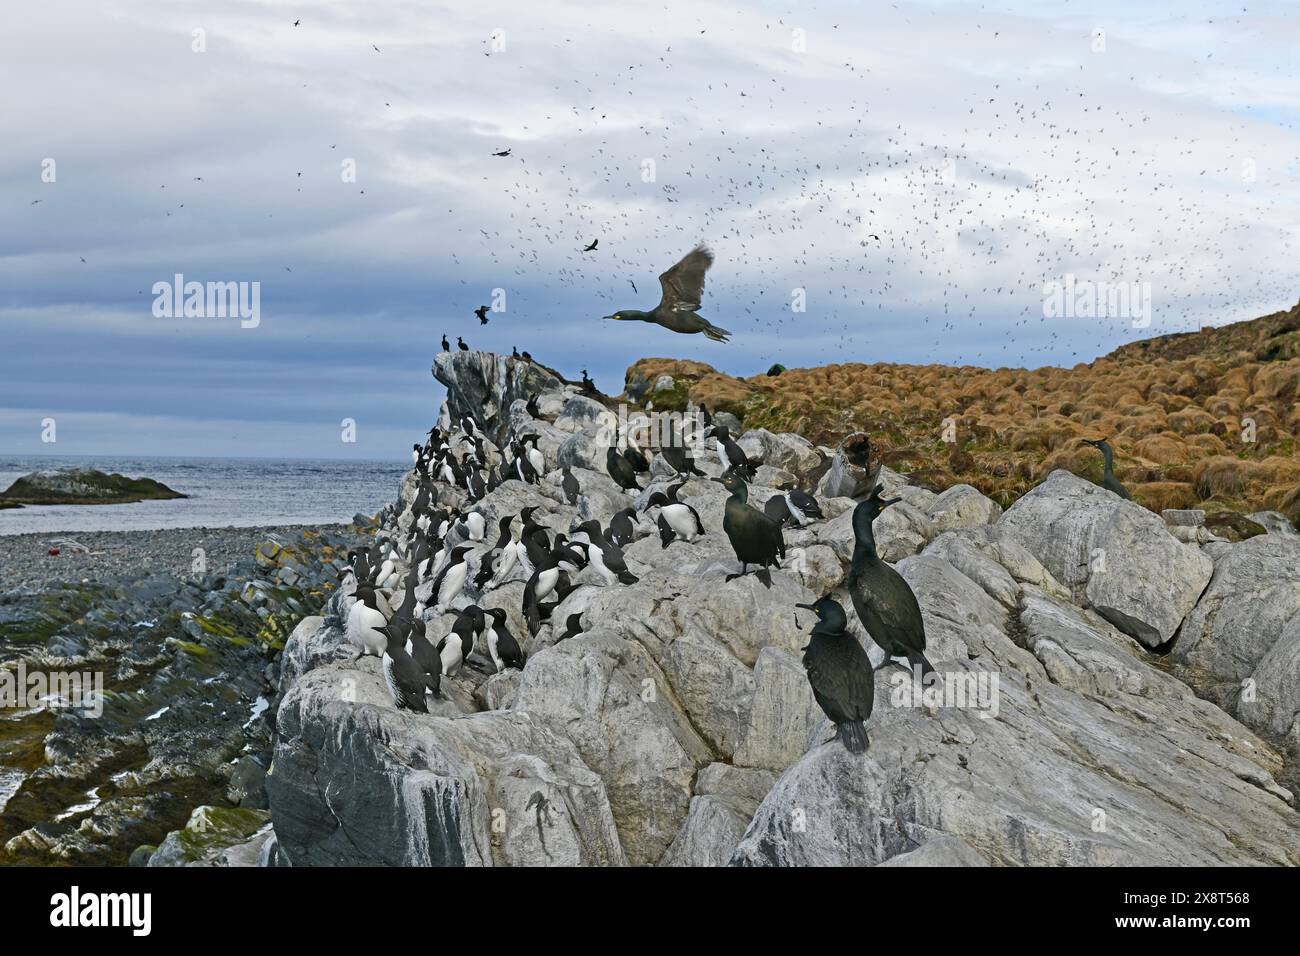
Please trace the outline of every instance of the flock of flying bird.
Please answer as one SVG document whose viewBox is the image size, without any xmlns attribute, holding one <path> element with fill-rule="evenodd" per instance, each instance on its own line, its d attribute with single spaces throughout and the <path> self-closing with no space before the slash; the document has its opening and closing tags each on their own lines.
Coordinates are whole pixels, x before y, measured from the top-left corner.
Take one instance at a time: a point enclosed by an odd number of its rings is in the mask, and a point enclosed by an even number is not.
<svg viewBox="0 0 1300 956">
<path fill-rule="evenodd" d="M 417 491 L 395 532 L 349 554 L 350 566 L 339 576 L 354 588 L 346 614 L 346 636 L 360 653 L 381 656 L 387 688 L 397 708 L 428 712 L 428 697 L 443 697 L 442 678 L 457 676 L 476 647 L 497 671 L 524 667 L 526 656 L 520 640 L 509 629 L 505 607 L 493 606 L 492 593 L 509 580 L 526 579 L 520 611 L 532 638 L 576 586 L 570 576 L 590 567 L 606 587 L 636 585 L 622 548 L 657 531 L 663 550 L 678 541 L 693 542 L 719 529 L 707 529 L 697 509 L 677 496 L 688 481 L 704 474 L 683 446 L 671 444 L 646 452 L 627 435 L 607 448 L 605 466 L 609 477 L 633 499 L 603 527 L 597 520 L 573 521 L 567 530 L 538 521 L 535 505 L 498 518 L 496 542 L 489 543 L 483 498 L 509 480 L 537 486 L 548 475 L 558 478 L 564 501 L 575 506 L 584 489 L 570 467 L 551 467 L 535 433 L 520 428 L 499 448 L 467 414 L 446 429 L 435 426 L 411 452 Z M 716 480 L 728 493 L 720 527 L 741 567 L 727 582 L 753 572 L 767 588 L 786 557 L 784 528 L 809 526 L 826 519 L 814 495 L 795 488 L 774 495 L 760 511 L 748 502 L 749 485 L 759 465 L 702 406 L 704 428 L 723 471 Z M 885 656 L 882 664 L 918 668 L 923 678 L 934 670 L 925 656 L 925 630 L 917 599 L 903 578 L 877 555 L 872 523 L 896 499 L 884 498 L 878 485 L 857 506 L 852 518 L 856 542 L 847 582 L 855 614 Z M 869 745 L 864 723 L 873 709 L 875 669 L 866 651 L 850 631 L 844 608 L 830 596 L 800 606 L 817 617 L 803 660 L 815 698 L 839 730 L 837 736 L 850 751 L 861 752 Z M 650 454 L 662 455 L 677 477 L 636 507 L 642 476 L 651 472 Z M 455 615 L 449 631 L 434 642 L 426 631 L 425 612 Z M 583 633 L 580 612 L 568 616 L 555 642 Z M 440 495 L 452 488 L 459 505 L 439 507 Z M 529 400 L 529 413 L 540 418 L 535 396 Z M 400 605 L 389 603 L 400 592 Z"/>
</svg>

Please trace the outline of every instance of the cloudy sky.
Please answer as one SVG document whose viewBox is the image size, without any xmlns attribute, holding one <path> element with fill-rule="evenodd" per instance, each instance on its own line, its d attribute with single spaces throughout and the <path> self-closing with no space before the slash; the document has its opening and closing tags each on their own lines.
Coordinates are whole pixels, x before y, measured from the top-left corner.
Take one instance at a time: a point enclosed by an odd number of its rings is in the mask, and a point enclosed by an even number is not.
<svg viewBox="0 0 1300 956">
<path fill-rule="evenodd" d="M 1300 219 L 1300 16 L 1294 3 L 1108 2 L 899 3 L 531 2 L 70 0 L 11 9 L 0 37 L 0 333 L 0 454 L 152 454 L 396 458 L 428 427 L 442 395 L 428 372 L 442 334 L 491 350 L 525 349 L 575 378 L 586 367 L 605 391 L 620 392 L 625 368 L 641 356 L 694 357 L 736 374 L 845 360 L 1039 366 L 1087 361 L 1133 338 L 1255 317 L 1294 304 Z M 716 251 L 701 313 L 735 334 L 727 345 L 598 318 L 620 307 L 652 308 L 660 295 L 656 276 L 701 240 Z M 181 273 L 187 281 L 260 283 L 260 320 L 155 315 L 153 286 Z M 1071 280 L 1104 293 L 1121 285 L 1149 295 L 1150 307 L 1063 315 L 1046 306 L 1044 289 Z M 495 299 L 505 305 L 482 327 L 471 311 Z M 57 444 L 40 442 L 45 418 L 57 421 Z M 356 443 L 341 442 L 342 419 L 356 420 Z"/>
</svg>

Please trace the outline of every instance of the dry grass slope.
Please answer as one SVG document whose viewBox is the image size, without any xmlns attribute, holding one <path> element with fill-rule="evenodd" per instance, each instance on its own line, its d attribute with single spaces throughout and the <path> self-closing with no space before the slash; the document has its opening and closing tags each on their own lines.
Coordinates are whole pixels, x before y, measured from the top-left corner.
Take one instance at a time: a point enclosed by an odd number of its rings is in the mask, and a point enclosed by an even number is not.
<svg viewBox="0 0 1300 956">
<path fill-rule="evenodd" d="M 799 432 L 817 443 L 832 446 L 854 430 L 867 430 L 884 449 L 884 460 L 937 490 L 965 481 L 1007 506 L 1058 467 L 1100 481 L 1101 455 L 1079 439 L 1107 437 L 1116 450 L 1116 472 L 1138 501 L 1150 508 L 1203 507 L 1210 511 L 1282 510 L 1294 521 L 1300 517 L 1300 462 L 1295 435 L 1300 427 L 1300 304 L 1289 311 L 1227 326 L 1134 342 L 1092 362 L 1070 368 L 1014 369 L 853 363 L 788 371 L 780 376 L 731 377 L 699 362 L 644 358 L 628 370 L 629 380 L 672 375 L 677 388 L 651 396 L 657 407 L 683 407 L 689 400 L 740 415 L 746 426 Z"/>
</svg>

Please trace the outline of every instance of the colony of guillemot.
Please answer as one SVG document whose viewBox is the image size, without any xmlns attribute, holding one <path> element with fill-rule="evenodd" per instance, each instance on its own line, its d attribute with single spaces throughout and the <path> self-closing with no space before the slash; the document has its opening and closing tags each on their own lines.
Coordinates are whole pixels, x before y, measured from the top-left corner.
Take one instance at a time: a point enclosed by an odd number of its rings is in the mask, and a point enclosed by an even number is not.
<svg viewBox="0 0 1300 956">
<path fill-rule="evenodd" d="M 699 467 L 683 448 L 657 450 L 678 481 L 644 496 L 640 476 L 652 473 L 651 458 L 624 434 L 606 450 L 606 471 L 620 489 L 641 501 L 616 510 L 607 525 L 574 517 L 567 531 L 551 526 L 554 516 L 540 518 L 536 504 L 494 518 L 497 534 L 484 546 L 487 518 L 477 502 L 508 481 L 557 484 L 563 501 L 580 510 L 584 489 L 572 468 L 548 459 L 535 432 L 526 430 L 494 443 L 470 415 L 430 429 L 426 442 L 412 446 L 415 489 L 401 535 L 378 538 L 371 548 L 352 552 L 347 632 L 360 652 L 382 655 L 386 682 L 396 707 L 427 711 L 426 695 L 440 696 L 443 677 L 456 677 L 476 652 L 488 673 L 527 666 L 527 654 L 509 629 L 507 609 L 492 605 L 491 593 L 523 574 L 525 581 L 519 609 L 530 639 L 536 638 L 556 607 L 578 586 L 573 577 L 591 567 L 586 586 L 635 587 L 639 580 L 622 549 L 657 527 L 661 546 L 696 541 L 710 533 L 696 508 L 678 496 Z M 721 528 L 739 564 L 739 572 L 724 575 L 727 582 L 754 570 L 767 588 L 786 560 L 785 527 L 801 528 L 826 519 L 814 495 L 793 486 L 770 498 L 761 511 L 749 503 L 748 484 L 762 464 L 745 453 L 726 426 L 707 418 L 704 436 L 713 440 L 727 494 Z M 854 511 L 855 550 L 846 585 L 854 612 L 868 635 L 885 653 L 881 666 L 905 664 L 923 678 L 935 671 L 926 656 L 924 624 L 912 589 L 876 552 L 872 523 L 892 502 L 877 485 Z M 797 605 L 818 617 L 803 658 L 815 699 L 837 728 L 838 739 L 855 754 L 868 748 L 865 721 L 872 712 L 875 669 L 862 644 L 849 631 L 845 608 L 828 594 L 814 603 Z M 425 636 L 425 615 L 454 614 L 449 630 L 435 645 Z M 556 643 L 583 634 L 582 613 L 571 613 L 552 635 Z M 439 508 L 440 486 L 454 485 L 463 504 Z M 402 602 L 396 611 L 388 604 L 403 572 L 406 577 Z M 416 601 L 416 589 L 428 585 L 424 602 Z"/>
</svg>

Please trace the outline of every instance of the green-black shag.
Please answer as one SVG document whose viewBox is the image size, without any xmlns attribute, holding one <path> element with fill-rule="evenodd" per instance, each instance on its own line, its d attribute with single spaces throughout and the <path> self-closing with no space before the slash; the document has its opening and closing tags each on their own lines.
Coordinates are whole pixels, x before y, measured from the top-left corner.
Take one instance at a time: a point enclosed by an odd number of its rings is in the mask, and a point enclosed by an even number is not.
<svg viewBox="0 0 1300 956">
<path fill-rule="evenodd" d="M 727 342 L 731 332 L 713 325 L 697 313 L 701 302 L 706 272 L 713 262 L 713 255 L 705 246 L 698 245 L 675 265 L 659 276 L 662 292 L 661 302 L 649 312 L 625 308 L 602 318 L 623 321 L 642 321 L 657 324 L 671 331 L 687 334 L 703 332 L 712 341 Z"/>
<path fill-rule="evenodd" d="M 620 487 L 627 491 L 636 492 L 641 491 L 636 478 L 637 473 L 635 465 L 624 456 L 616 446 L 612 445 L 606 451 L 606 468 L 609 475 Z"/>
<path fill-rule="evenodd" d="M 1104 459 L 1104 469 L 1102 483 L 1103 487 L 1125 499 L 1132 500 L 1131 494 L 1115 475 L 1113 468 L 1113 450 L 1105 439 L 1094 440 L 1088 439 L 1081 439 L 1086 443 L 1097 448 L 1102 452 Z"/>
<path fill-rule="evenodd" d="M 868 654 L 856 638 L 846 630 L 847 620 L 843 607 L 832 598 L 823 598 L 815 603 L 795 605 L 813 612 L 818 618 L 803 654 L 803 663 L 816 700 L 829 719 L 836 725 L 838 738 L 851 753 L 861 753 L 867 750 L 869 741 L 864 722 L 872 712 L 874 700 L 874 671 Z"/>
<path fill-rule="evenodd" d="M 768 567 L 777 566 L 786 555 L 781 525 L 748 504 L 748 487 L 741 477 L 731 470 L 721 478 L 717 479 L 730 493 L 724 509 L 723 528 L 742 567 L 741 573 L 726 576 L 727 581 L 746 575 L 749 564 L 760 565 L 758 576 L 767 588 L 772 586 Z"/>
<path fill-rule="evenodd" d="M 924 653 L 926 642 L 923 618 L 914 592 L 898 572 L 878 556 L 872 527 L 875 519 L 884 509 L 901 499 L 881 497 L 881 486 L 877 484 L 865 500 L 856 506 L 852 518 L 855 546 L 847 582 L 855 611 L 872 640 L 886 652 L 887 659 L 884 665 L 904 656 L 912 668 L 919 666 L 923 677 L 935 671 Z"/>
</svg>

